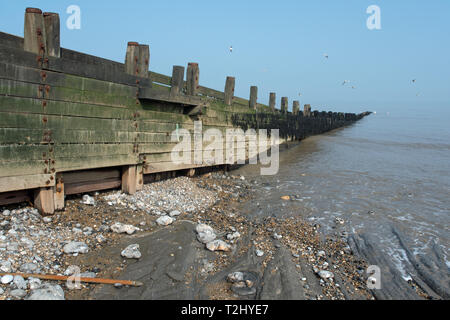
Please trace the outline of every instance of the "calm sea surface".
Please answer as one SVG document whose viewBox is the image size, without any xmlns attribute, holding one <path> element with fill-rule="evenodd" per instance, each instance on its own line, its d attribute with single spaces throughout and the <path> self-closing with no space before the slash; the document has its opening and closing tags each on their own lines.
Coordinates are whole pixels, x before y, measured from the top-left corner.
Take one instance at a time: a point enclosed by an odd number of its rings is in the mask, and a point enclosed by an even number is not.
<svg viewBox="0 0 450 320">
<path fill-rule="evenodd" d="M 275 176 L 259 176 L 259 169 L 255 166 L 247 166 L 240 169 L 241 173 L 261 183 L 260 193 L 254 204 L 253 213 L 258 214 L 269 213 L 279 215 L 298 214 L 315 223 L 319 223 L 327 234 L 335 232 L 337 217 L 344 219 L 348 232 L 369 233 L 376 236 L 378 247 L 391 258 L 407 279 L 407 256 L 392 231 L 393 226 L 407 235 L 407 246 L 414 254 L 426 256 L 434 240 L 441 247 L 445 255 L 445 262 L 449 267 L 450 248 L 450 111 L 444 109 L 439 113 L 411 110 L 407 112 L 380 112 L 367 117 L 351 126 L 322 135 L 308 138 L 295 147 L 281 153 L 279 174 Z M 279 199 L 283 195 L 292 195 L 297 200 L 285 202 Z"/>
</svg>

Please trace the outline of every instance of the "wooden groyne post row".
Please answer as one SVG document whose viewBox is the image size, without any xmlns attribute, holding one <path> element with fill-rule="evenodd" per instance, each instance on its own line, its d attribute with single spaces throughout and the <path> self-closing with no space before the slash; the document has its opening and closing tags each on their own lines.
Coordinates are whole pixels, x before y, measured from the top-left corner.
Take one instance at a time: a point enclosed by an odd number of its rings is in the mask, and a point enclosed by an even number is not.
<svg viewBox="0 0 450 320">
<path fill-rule="evenodd" d="M 26 8 L 23 38 L 0 32 L 0 205 L 30 200 L 45 215 L 64 208 L 64 200 L 67 195 L 117 188 L 131 194 L 142 188 L 144 183 L 163 175 L 170 176 L 175 172 L 193 173 L 195 169 L 212 165 L 201 160 L 190 164 L 178 164 L 171 161 L 171 152 L 177 143 L 172 136 L 182 128 L 192 133 L 201 120 L 203 129 L 216 128 L 225 135 L 227 129 L 240 128 L 279 129 L 281 142 L 297 140 L 352 123 L 367 114 L 355 114 L 311 111 L 311 106 L 306 104 L 303 112 L 299 112 L 299 102 L 294 100 L 292 112 L 288 112 L 288 97 L 282 97 L 280 113 L 275 107 L 276 93 L 270 93 L 268 106 L 258 102 L 258 89 L 255 85 L 250 88 L 249 100 L 235 96 L 236 79 L 230 75 L 226 78 L 224 92 L 199 85 L 200 71 L 198 63 L 190 62 L 185 66 L 173 66 L 171 77 L 150 71 L 150 46 L 131 41 L 126 44 L 124 64 L 81 53 L 60 47 L 60 21 L 58 13 L 44 12 L 35 8 Z M 194 147 L 203 151 L 209 144 L 204 141 Z M 227 165 L 226 161 L 214 165 Z"/>
</svg>

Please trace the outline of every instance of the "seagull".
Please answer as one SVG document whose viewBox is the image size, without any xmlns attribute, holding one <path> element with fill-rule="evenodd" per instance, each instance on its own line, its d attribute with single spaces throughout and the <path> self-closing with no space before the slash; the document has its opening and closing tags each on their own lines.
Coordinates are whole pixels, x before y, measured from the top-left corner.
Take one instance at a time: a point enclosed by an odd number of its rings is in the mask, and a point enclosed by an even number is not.
<svg viewBox="0 0 450 320">
<path fill-rule="evenodd" d="M 414 79 L 413 78 L 412 83 L 415 83 L 416 81 L 416 79 Z"/>
<path fill-rule="evenodd" d="M 233 50 L 233 47 L 231 45 L 229 49 L 230 51 L 231 54 Z"/>
<path fill-rule="evenodd" d="M 328 55 L 328 54 L 325 53 L 324 56 L 327 60 L 329 56 Z"/>
<path fill-rule="evenodd" d="M 303 94 L 299 93 L 299 97 L 300 96 Z"/>
<path fill-rule="evenodd" d="M 342 85 L 346 85 L 344 84 L 351 82 L 348 80 L 344 80 L 342 84 Z"/>
</svg>

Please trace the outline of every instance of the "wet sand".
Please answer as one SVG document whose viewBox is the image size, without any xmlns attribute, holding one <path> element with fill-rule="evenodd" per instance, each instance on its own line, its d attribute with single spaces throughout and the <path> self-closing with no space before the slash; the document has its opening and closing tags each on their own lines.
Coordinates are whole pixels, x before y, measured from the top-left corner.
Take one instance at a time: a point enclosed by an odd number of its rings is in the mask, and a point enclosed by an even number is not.
<svg viewBox="0 0 450 320">
<path fill-rule="evenodd" d="M 108 277 L 140 281 L 145 284 L 140 287 L 116 287 L 108 285 L 88 285 L 82 290 L 71 290 L 66 292 L 67 299 L 253 299 L 293 299 L 298 300 L 311 299 L 375 299 L 366 286 L 366 262 L 353 255 L 347 244 L 340 240 L 324 239 L 317 227 L 292 216 L 286 219 L 269 216 L 256 218 L 241 213 L 246 204 L 254 200 L 259 185 L 220 172 L 190 179 L 193 183 L 208 190 L 219 190 L 219 200 L 203 212 L 184 213 L 170 226 L 162 227 L 149 223 L 149 230 L 126 236 L 117 236 L 107 245 L 83 255 L 67 258 L 66 264 L 82 265 L 84 269 L 100 268 L 99 277 Z M 226 239 L 226 235 L 236 229 L 242 235 L 234 241 L 231 252 L 212 252 L 196 239 L 195 227 L 198 222 L 206 223 L 215 229 L 220 238 Z M 227 281 L 227 276 L 236 270 L 252 276 L 252 286 L 240 288 Z M 121 250 L 130 244 L 140 244 L 141 259 L 125 259 L 120 256 Z M 317 270 L 331 271 L 334 279 L 320 279 Z M 134 223 L 129 217 L 137 213 L 122 211 L 120 216 L 128 216 L 128 223 Z M 81 213 L 79 218 L 94 217 Z M 103 205 L 99 200 L 96 211 Z M 257 250 L 263 252 L 262 256 L 257 256 Z M 134 222 L 142 220 L 140 215 Z"/>
</svg>

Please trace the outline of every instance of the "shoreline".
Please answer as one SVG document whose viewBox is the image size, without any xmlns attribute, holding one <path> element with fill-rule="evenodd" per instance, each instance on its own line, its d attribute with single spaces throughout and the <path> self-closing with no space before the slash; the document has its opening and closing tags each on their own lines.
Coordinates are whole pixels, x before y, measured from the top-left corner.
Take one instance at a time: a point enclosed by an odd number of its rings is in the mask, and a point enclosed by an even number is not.
<svg viewBox="0 0 450 320">
<path fill-rule="evenodd" d="M 130 296 L 136 299 L 168 298 L 191 299 L 333 299 L 374 299 L 373 294 L 366 289 L 365 262 L 352 254 L 347 244 L 340 240 L 322 239 L 318 228 L 298 217 L 283 219 L 271 217 L 249 218 L 240 214 L 241 207 L 255 196 L 254 186 L 243 178 L 234 176 L 230 173 L 213 172 L 194 178 L 181 177 L 148 184 L 138 195 L 156 193 L 160 195 L 166 194 L 166 199 L 157 200 L 166 211 L 176 210 L 173 204 L 186 205 L 179 199 L 184 199 L 188 203 L 197 195 L 198 207 L 181 210 L 174 223 L 163 228 L 155 222 L 162 214 L 148 213 L 159 209 L 138 209 L 135 204 L 126 203 L 126 197 L 134 201 L 137 195 L 120 197 L 118 191 L 96 193 L 94 206 L 80 203 L 80 198 L 68 199 L 66 209 L 53 217 L 46 227 L 77 231 L 79 235 L 75 240 L 80 241 L 84 240 L 89 248 L 88 253 L 60 254 L 55 261 L 61 267 L 48 273 L 65 273 L 70 265 L 78 265 L 82 273 L 97 277 L 144 281 L 148 278 L 149 287 L 117 289 L 113 286 L 82 284 L 82 290 L 69 290 L 64 283 L 58 283 L 64 291 L 66 299 L 125 299 Z M 195 226 L 199 223 L 204 223 L 212 227 L 219 237 L 231 246 L 230 252 L 212 252 L 196 239 Z M 254 282 L 251 287 L 240 288 L 226 280 L 229 274 L 238 271 L 253 276 Z M 141 259 L 125 259 L 119 255 L 126 246 L 136 242 L 140 242 L 142 254 Z M 131 225 L 141 229 L 130 236 L 107 231 L 107 227 L 117 222 Z M 142 273 L 146 265 L 152 264 L 155 259 L 160 263 L 152 266 L 153 270 L 158 276 Z M 3 298 L 8 298 L 12 290 L 3 284 Z M 183 246 L 174 247 L 170 242 L 179 237 Z M 241 236 L 233 240 L 226 238 L 237 231 Z M 167 293 L 172 286 L 178 287 L 175 293 Z M 178 271 L 169 271 L 167 266 L 174 266 Z M 117 202 L 111 205 L 111 197 L 117 197 Z M 173 251 L 172 255 L 164 256 L 163 252 Z M 170 188 L 181 198 L 169 193 Z M 319 276 L 319 271 L 328 271 L 332 273 L 322 272 L 323 278 Z M 33 291 L 28 289 L 26 299 Z M 158 292 L 168 294 L 161 298 Z M 164 239 L 163 243 L 157 243 L 158 239 Z M 189 195 L 182 191 L 191 190 Z M 184 292 L 184 296 L 179 296 L 179 292 Z M 189 252 L 190 257 L 185 256 Z"/>
</svg>

